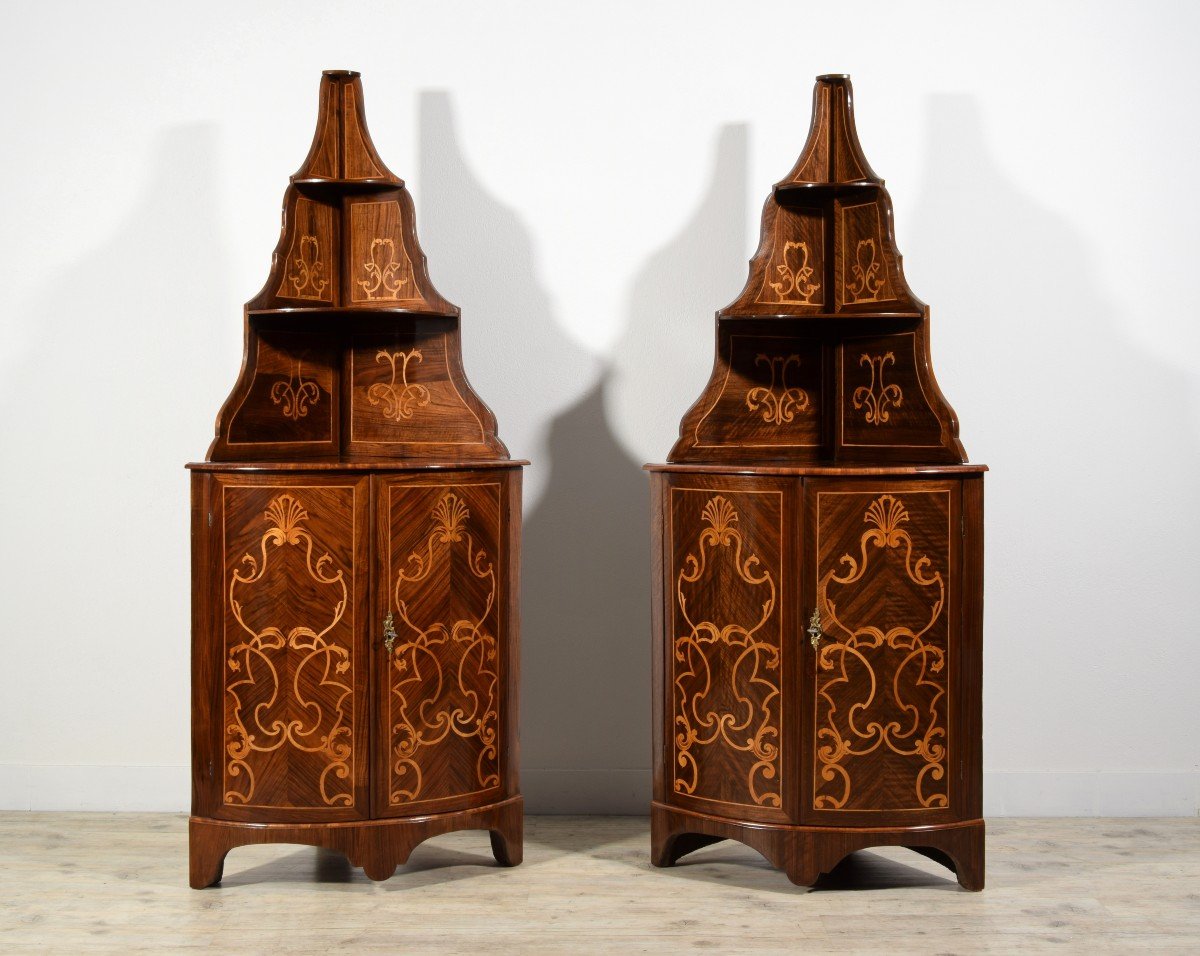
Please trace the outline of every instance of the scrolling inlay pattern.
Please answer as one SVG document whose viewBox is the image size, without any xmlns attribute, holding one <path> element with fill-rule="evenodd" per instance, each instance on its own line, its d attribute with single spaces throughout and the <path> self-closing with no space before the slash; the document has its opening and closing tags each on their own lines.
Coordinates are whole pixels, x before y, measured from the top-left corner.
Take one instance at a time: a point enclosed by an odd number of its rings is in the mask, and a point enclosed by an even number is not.
<svg viewBox="0 0 1200 956">
<path fill-rule="evenodd" d="M 460 498 L 451 492 L 441 499 L 431 514 L 432 526 L 424 546 L 410 553 L 405 567 L 398 572 L 393 594 L 399 619 L 407 629 L 390 658 L 393 671 L 391 688 L 393 781 L 388 800 L 394 805 L 417 799 L 423 789 L 422 751 L 435 747 L 452 734 L 464 739 L 476 738 L 481 748 L 474 768 L 480 790 L 499 786 L 497 639 L 484 626 L 497 600 L 495 567 L 465 527 L 471 512 Z M 449 622 L 436 622 L 423 626 L 414 621 L 411 605 L 402 598 L 403 586 L 426 582 L 439 564 L 450 560 L 450 548 L 464 546 L 467 572 L 487 585 L 486 598 L 478 614 Z"/>
<path fill-rule="evenodd" d="M 812 297 L 820 288 L 820 283 L 810 281 L 815 271 L 809 264 L 809 248 L 805 241 L 786 241 L 781 254 L 782 261 L 776 265 L 776 271 L 781 280 L 768 283 L 779 298 L 779 302 L 793 304 L 812 304 Z"/>
<path fill-rule="evenodd" d="M 319 242 L 316 236 L 304 235 L 300 238 L 299 256 L 293 260 L 295 270 L 286 277 L 295 287 L 294 297 L 305 299 L 323 299 L 324 290 L 328 284 L 326 279 L 322 278 L 323 266 L 319 254 Z"/>
<path fill-rule="evenodd" d="M 945 778 L 947 728 L 942 706 L 945 695 L 945 651 L 923 639 L 942 614 L 946 598 L 945 582 L 927 555 L 914 559 L 912 538 L 901 526 L 910 520 L 902 501 L 887 493 L 871 503 L 863 518 L 870 527 L 860 538 L 860 557 L 844 554 L 837 563 L 845 570 L 840 575 L 831 568 L 818 582 L 818 599 L 824 628 L 829 638 L 842 631 L 843 637 L 821 646 L 818 657 L 816 754 L 820 780 L 814 790 L 815 809 L 844 809 L 852 797 L 853 779 L 844 764 L 847 757 L 862 757 L 883 748 L 898 756 L 917 758 L 921 763 L 915 777 L 915 799 L 920 808 L 948 807 L 948 782 Z M 918 631 L 903 625 L 885 628 L 869 624 L 852 629 L 838 618 L 838 605 L 829 592 L 837 587 L 858 584 L 868 572 L 870 546 L 882 551 L 904 548 L 904 572 L 911 583 L 929 591 L 928 620 Z M 883 666 L 887 657 L 899 660 L 894 666 Z"/>
<path fill-rule="evenodd" d="M 889 406 L 901 407 L 903 400 L 902 389 L 896 383 L 884 385 L 884 367 L 889 364 L 895 365 L 895 355 L 890 351 L 881 355 L 872 356 L 865 353 L 860 356 L 859 364 L 869 366 L 871 377 L 869 385 L 857 387 L 852 397 L 853 407 L 857 410 L 865 408 L 865 419 L 868 424 L 880 425 L 889 421 L 890 417 Z"/>
<path fill-rule="evenodd" d="M 326 552 L 313 561 L 314 540 L 303 526 L 309 515 L 299 500 L 288 493 L 273 498 L 264 513 L 269 526 L 260 539 L 260 555 L 245 554 L 229 580 L 228 599 L 234 618 L 249 637 L 228 650 L 226 663 L 230 672 L 239 676 L 225 687 L 231 703 L 228 710 L 226 779 L 245 778 L 242 786 L 233 785 L 224 795 L 226 804 L 251 804 L 256 786 L 252 754 L 273 752 L 287 745 L 304 752 L 321 754 L 327 761 L 318 781 L 320 796 L 327 806 L 353 806 L 352 791 L 335 783 L 350 779 L 351 729 L 347 706 L 352 694 L 351 686 L 339 679 L 351 669 L 350 653 L 344 646 L 326 641 L 326 636 L 342 619 L 348 604 L 348 591 L 343 570 L 333 570 L 333 558 Z M 314 583 L 331 591 L 329 618 L 322 627 L 299 625 L 286 630 L 273 624 L 257 631 L 245 621 L 238 589 L 262 582 L 268 570 L 268 546 L 304 548 L 305 570 Z M 262 700 L 261 683 L 270 686 L 269 696 L 248 710 L 244 700 Z M 284 681 L 280 671 L 291 676 L 291 682 Z"/>
<path fill-rule="evenodd" d="M 770 374 L 769 387 L 757 386 L 748 390 L 745 401 L 747 409 L 752 413 L 761 411 L 763 422 L 779 425 L 793 421 L 796 414 L 809 408 L 809 398 L 806 391 L 798 387 L 787 387 L 788 368 L 792 366 L 800 367 L 800 357 L 795 354 L 785 356 L 770 356 L 761 353 L 756 356 L 755 364 L 765 366 Z M 776 393 L 777 377 L 780 391 Z"/>
<path fill-rule="evenodd" d="M 776 586 L 772 576 L 753 552 L 743 558 L 745 543 L 736 525 L 739 519 L 731 502 L 719 494 L 707 502 L 701 515 L 705 525 L 699 537 L 697 554 L 688 554 L 678 576 L 676 595 L 680 613 L 689 630 L 674 641 L 675 678 L 676 771 L 673 789 L 684 794 L 696 793 L 701 769 L 692 750 L 716 743 L 749 754 L 755 759 L 745 782 L 752 800 L 759 806 L 780 807 L 779 768 L 779 648 L 755 637 L 776 609 Z M 762 590 L 761 616 L 748 627 L 735 622 L 722 625 L 712 621 L 692 621 L 684 586 L 701 580 L 711 556 L 722 555 L 741 582 Z M 714 687 L 716 665 L 709 656 L 734 655 L 732 666 L 725 668 L 727 686 Z M 720 700 L 733 700 L 733 707 L 720 704 Z"/>
<path fill-rule="evenodd" d="M 282 405 L 282 415 L 295 421 L 306 416 L 310 405 L 315 405 L 319 402 L 320 390 L 315 380 L 303 378 L 301 360 L 297 359 L 295 375 L 275 382 L 272 386 L 270 394 L 273 405 Z"/>
<path fill-rule="evenodd" d="M 876 241 L 872 238 L 861 239 L 857 244 L 854 263 L 851 268 L 854 281 L 846 284 L 846 292 L 850 304 L 877 301 L 877 296 L 883 286 L 883 278 L 880 274 L 881 264 L 877 259 Z"/>
<path fill-rule="evenodd" d="M 403 269 L 404 261 L 396 259 L 394 239 L 375 237 L 372 242 L 367 261 L 360 266 L 367 278 L 358 280 L 358 284 L 364 291 L 370 300 L 394 300 L 399 298 L 398 292 L 408 281 L 406 277 L 396 275 Z"/>
<path fill-rule="evenodd" d="M 375 383 L 368 389 L 367 396 L 369 403 L 374 406 L 382 403 L 384 416 L 395 421 L 412 418 L 414 408 L 427 406 L 430 401 L 430 392 L 424 385 L 408 383 L 407 370 L 410 361 L 423 362 L 422 353 L 417 349 L 392 352 L 381 350 L 376 354 L 376 363 L 387 363 L 392 371 L 390 381 L 386 383 Z M 397 384 L 397 372 L 401 381 Z"/>
</svg>

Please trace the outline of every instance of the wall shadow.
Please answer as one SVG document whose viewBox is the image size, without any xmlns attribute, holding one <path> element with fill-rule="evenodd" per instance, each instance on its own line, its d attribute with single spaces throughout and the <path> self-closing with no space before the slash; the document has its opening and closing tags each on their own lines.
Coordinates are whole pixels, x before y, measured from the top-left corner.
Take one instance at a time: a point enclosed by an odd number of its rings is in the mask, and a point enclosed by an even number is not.
<svg viewBox="0 0 1200 956">
<path fill-rule="evenodd" d="M 230 352 L 221 342 L 237 342 L 239 313 L 226 307 L 228 274 L 217 199 L 217 129 L 208 123 L 164 129 L 144 169 L 124 170 L 143 185 L 114 232 L 91 249 L 74 245 L 71 222 L 58 224 L 62 260 L 33 313 L 20 321 L 28 341 L 14 343 L 0 382 L 6 448 L 22 450 L 21 467 L 7 469 L 0 509 L 4 530 L 4 576 L 20 599 L 9 606 L 5 626 L 12 673 L 57 675 L 52 682 L 16 682 L 0 699 L 0 711 L 11 725 L 37 725 L 40 733 L 5 750 L 5 762 L 39 764 L 50 753 L 59 764 L 187 765 L 189 627 L 188 481 L 182 464 L 203 456 L 223 392 L 213 393 L 213 371 Z M 188 804 L 187 775 L 179 774 L 178 809 Z M 235 362 L 223 387 L 233 385 Z"/>
<path fill-rule="evenodd" d="M 462 309 L 464 366 L 473 387 L 497 415 L 500 433 L 513 456 L 533 459 L 526 491 L 536 491 L 544 480 L 539 452 L 550 416 L 574 402 L 600 372 L 600 361 L 568 336 L 555 321 L 548 295 L 539 280 L 530 232 L 516 213 L 484 188 L 469 166 L 458 131 L 449 93 L 442 91 L 422 91 L 418 98 L 419 148 L 419 177 L 414 186 L 417 193 L 418 234 L 430 261 L 430 273 L 438 290 Z"/>
<path fill-rule="evenodd" d="M 522 554 L 522 784 L 531 812 L 646 813 L 650 797 L 649 570 L 648 483 L 640 464 L 615 436 L 611 415 L 614 374 L 624 375 L 631 389 L 644 389 L 633 412 L 635 425 L 647 420 L 646 387 L 671 393 L 661 415 L 674 433 L 679 417 L 701 389 L 712 361 L 711 310 L 737 281 L 712 292 L 707 284 L 744 253 L 745 130 L 728 127 L 719 137 L 713 183 L 698 212 L 675 240 L 654 256 L 633 284 L 630 331 L 619 345 L 620 370 L 605 368 L 558 327 L 547 295 L 537 279 L 531 238 L 517 216 L 482 187 L 467 165 L 448 94 L 430 90 L 420 95 L 420 179 L 421 235 L 438 289 L 463 307 L 464 354 L 468 377 L 498 414 L 500 430 L 514 455 L 532 458 Z M 690 312 L 680 305 L 681 288 L 708 299 L 683 347 L 696 350 L 692 379 L 675 391 L 671 379 L 678 363 L 661 359 L 680 344 L 665 317 Z"/>
<path fill-rule="evenodd" d="M 652 255 L 633 282 L 628 304 L 629 322 L 615 350 L 612 385 L 608 393 L 608 410 L 628 448 L 638 448 L 649 461 L 663 461 L 677 437 L 680 419 L 704 389 L 713 368 L 715 340 L 714 312 L 734 299 L 747 279 L 747 234 L 748 130 L 746 124 L 730 123 L 718 128 L 709 184 L 695 211 L 676 236 Z"/>
<path fill-rule="evenodd" d="M 1099 275 L 1085 235 L 1010 182 L 988 149 L 979 104 L 971 95 L 937 95 L 928 100 L 928 157 L 912 224 L 899 224 L 922 261 L 936 263 L 937 288 L 909 275 L 917 293 L 933 303 L 932 351 L 940 382 L 963 421 L 962 438 L 972 460 L 988 463 L 986 666 L 989 764 L 1017 769 L 1182 768 L 1176 742 L 1155 728 L 1189 726 L 1190 691 L 1183 676 L 1200 671 L 1200 654 L 1179 623 L 1200 617 L 1200 591 L 1190 584 L 1187 564 L 1172 557 L 1192 553 L 1200 528 L 1200 511 L 1167 507 L 1170 500 L 1191 500 L 1198 460 L 1196 439 L 1166 409 L 1188 407 L 1191 392 L 1186 376 L 1149 355 L 1121 330 L 1118 312 L 1105 295 L 1105 284 L 1137 282 L 1137 277 Z M 1129 673 L 1140 666 L 1153 671 L 1158 693 L 1147 696 Z M 1072 167 L 1067 144 L 1046 166 L 1048 179 Z M 1086 743 L 1069 733 L 1047 737 L 1046 727 L 1088 727 Z M 1002 811 L 1003 794 L 992 793 L 985 812 Z M 939 360 L 948 350 L 960 358 L 951 364 Z M 1029 740 L 1045 742 L 1031 752 Z"/>
</svg>

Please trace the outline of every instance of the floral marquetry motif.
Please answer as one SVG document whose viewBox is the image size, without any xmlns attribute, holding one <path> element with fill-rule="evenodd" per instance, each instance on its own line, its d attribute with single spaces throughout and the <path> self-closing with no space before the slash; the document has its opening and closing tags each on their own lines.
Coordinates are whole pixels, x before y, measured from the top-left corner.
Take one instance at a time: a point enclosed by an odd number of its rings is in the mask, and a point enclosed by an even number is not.
<svg viewBox="0 0 1200 956">
<path fill-rule="evenodd" d="M 417 508 L 426 508 L 423 538 L 404 554 L 392 549 L 393 576 L 389 612 L 394 611 L 398 638 L 388 658 L 387 710 L 389 775 L 388 802 L 395 807 L 489 790 L 500 784 L 500 648 L 498 630 L 500 592 L 495 563 L 500 533 L 498 524 L 498 484 L 443 488 L 390 486 L 389 507 L 394 523 L 401 515 L 417 517 Z M 409 524 L 393 523 L 393 546 L 409 536 Z"/>
<path fill-rule="evenodd" d="M 800 357 L 795 354 L 784 356 L 770 356 L 760 353 L 755 360 L 756 364 L 769 370 L 769 385 L 752 387 L 746 394 L 746 406 L 749 411 L 761 413 L 762 421 L 777 425 L 791 422 L 797 413 L 809 409 L 809 397 L 803 389 L 788 385 L 788 371 L 791 366 L 800 367 Z"/>
<path fill-rule="evenodd" d="M 898 384 L 884 384 L 884 370 L 886 365 L 895 363 L 895 355 L 891 352 L 878 355 L 861 354 L 859 364 L 870 369 L 870 383 L 855 389 L 852 399 L 855 409 L 864 409 L 865 421 L 870 424 L 879 425 L 889 422 L 890 416 L 889 407 L 894 406 L 898 408 L 903 404 L 903 392 Z"/>
<path fill-rule="evenodd" d="M 981 750 L 983 466 L 967 464 L 956 417 L 932 373 L 929 308 L 908 289 L 895 239 L 890 195 L 864 155 L 855 126 L 851 84 L 845 75 L 818 76 L 808 137 L 794 166 L 765 199 L 758 245 L 740 296 L 716 314 L 714 363 L 708 384 L 684 415 L 667 464 L 646 466 L 652 474 L 654 743 L 653 862 L 662 867 L 715 840 L 737 839 L 759 851 L 796 884 L 810 886 L 851 852 L 876 846 L 908 846 L 952 868 L 965 888 L 982 889 L 984 841 Z"/>
<path fill-rule="evenodd" d="M 407 351 L 396 351 L 380 350 L 375 357 L 377 362 L 387 364 L 390 368 L 390 377 L 387 383 L 377 382 L 367 390 L 368 402 L 372 405 L 381 405 L 385 417 L 398 421 L 412 417 L 415 408 L 427 406 L 430 400 L 430 394 L 426 385 L 410 384 L 407 379 L 409 361 L 420 363 L 424 357 L 417 348 Z"/>
<path fill-rule="evenodd" d="M 676 565 L 673 614 L 675 636 L 672 644 L 674 792 L 698 799 L 768 808 L 781 808 L 780 754 L 781 734 L 780 688 L 782 651 L 780 643 L 778 602 L 779 495 L 709 494 L 703 491 L 677 489 L 675 514 L 684 517 L 705 497 L 699 516 L 699 535 L 691 544 L 681 535 L 675 542 Z M 738 507 L 751 517 L 745 528 Z M 724 773 L 713 773 L 714 763 L 726 769 Z"/>
<path fill-rule="evenodd" d="M 273 495 L 262 514 L 259 539 L 242 554 L 228 553 L 225 677 L 226 754 L 224 803 L 235 805 L 295 807 L 352 807 L 355 801 L 352 774 L 355 749 L 353 719 L 353 674 L 350 566 L 324 548 L 310 530 L 310 514 L 298 491 Z M 350 512 L 345 495 L 353 489 L 330 489 L 317 493 L 322 508 Z M 235 520 L 262 492 L 244 493 L 238 488 L 225 497 Z M 298 765 L 314 768 L 305 786 L 280 787 L 280 777 Z M 274 598 L 282 586 L 295 596 L 291 606 L 281 606 Z"/>
<path fill-rule="evenodd" d="M 784 244 L 781 254 L 781 261 L 776 264 L 775 269 L 779 279 L 768 282 L 781 303 L 812 304 L 813 295 L 822 287 L 820 281 L 813 281 L 815 270 L 809 263 L 809 251 L 807 242 L 795 242 L 789 241 Z"/>
<path fill-rule="evenodd" d="M 825 638 L 817 658 L 814 809 L 870 809 L 882 803 L 893 809 L 935 809 L 949 806 L 949 780 L 945 771 L 949 738 L 947 710 L 948 626 L 945 613 L 949 556 L 949 492 L 921 492 L 909 495 L 818 495 L 817 519 L 825 539 L 819 545 L 818 611 Z M 908 507 L 917 508 L 923 547 L 919 548 L 907 527 L 914 522 Z M 855 514 L 867 528 L 853 542 Z"/>
<path fill-rule="evenodd" d="M 304 379 L 302 359 L 297 357 L 295 375 L 275 382 L 271 387 L 271 399 L 274 404 L 280 405 L 283 416 L 294 421 L 307 415 L 309 407 L 318 403 L 321 395 L 320 388 L 314 379 Z"/>
<path fill-rule="evenodd" d="M 361 265 L 361 271 L 366 275 L 365 279 L 358 280 L 358 284 L 365 293 L 368 299 L 393 300 L 400 298 L 398 294 L 403 286 L 409 281 L 404 272 L 404 263 L 396 259 L 396 252 L 393 240 L 389 238 L 383 239 L 377 237 L 372 240 L 368 255 L 368 260 Z"/>
<path fill-rule="evenodd" d="M 496 862 L 508 867 L 522 861 L 522 806 L 517 767 L 518 613 L 521 470 L 497 436 L 496 418 L 471 387 L 463 366 L 459 310 L 435 289 L 416 233 L 414 204 L 404 182 L 384 165 L 367 132 L 359 74 L 340 70 L 321 75 L 317 127 L 309 153 L 286 187 L 280 236 L 265 285 L 244 309 L 244 355 L 240 375 L 220 412 L 206 462 L 192 463 L 192 813 L 189 823 L 191 886 L 219 883 L 225 853 L 241 844 L 296 842 L 341 851 L 372 880 L 386 880 L 426 838 L 458 830 L 488 830 Z"/>
</svg>

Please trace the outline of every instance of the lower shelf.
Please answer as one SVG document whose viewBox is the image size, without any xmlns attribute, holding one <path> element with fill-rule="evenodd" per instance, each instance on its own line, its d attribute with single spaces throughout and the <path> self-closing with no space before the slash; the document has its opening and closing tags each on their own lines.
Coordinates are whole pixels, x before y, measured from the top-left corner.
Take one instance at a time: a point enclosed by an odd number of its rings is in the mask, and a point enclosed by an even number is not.
<svg viewBox="0 0 1200 956">
<path fill-rule="evenodd" d="M 923 827 L 857 827 L 853 828 L 797 826 L 737 822 L 656 802 L 652 804 L 651 830 L 652 862 L 657 867 L 670 866 L 689 853 L 724 839 L 736 840 L 760 852 L 773 866 L 783 871 L 794 885 L 810 886 L 852 852 L 878 846 L 905 846 L 952 869 L 962 887 L 975 892 L 984 888 L 985 825 L 983 820 Z"/>
<path fill-rule="evenodd" d="M 415 847 L 431 837 L 459 830 L 489 830 L 494 857 L 502 866 L 515 866 L 521 862 L 523 854 L 523 797 L 518 797 L 468 810 L 417 817 L 322 824 L 265 824 L 223 821 L 193 816 L 189 822 L 190 854 L 190 886 L 199 890 L 220 882 L 225 858 L 230 849 L 245 845 L 273 843 L 290 843 L 322 847 L 344 853 L 352 865 L 361 867 L 370 879 L 378 881 L 389 878 L 397 867 L 404 864 Z"/>
</svg>

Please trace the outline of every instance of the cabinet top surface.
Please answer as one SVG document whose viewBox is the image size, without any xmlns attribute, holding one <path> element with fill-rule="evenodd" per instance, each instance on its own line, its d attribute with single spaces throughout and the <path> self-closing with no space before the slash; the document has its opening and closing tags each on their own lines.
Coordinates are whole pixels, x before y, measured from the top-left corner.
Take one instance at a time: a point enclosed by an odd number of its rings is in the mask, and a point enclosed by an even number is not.
<svg viewBox="0 0 1200 956">
<path fill-rule="evenodd" d="M 367 461 L 282 461 L 260 462 L 191 462 L 184 465 L 187 470 L 205 472 L 394 472 L 447 471 L 451 470 L 470 471 L 489 469 L 514 469 L 529 465 L 527 460 L 506 460 L 455 461 L 393 460 Z"/>
<path fill-rule="evenodd" d="M 827 465 L 725 464 L 651 463 L 643 466 L 646 471 L 655 472 L 743 475 L 752 476 L 774 475 L 787 476 L 844 476 L 849 477 L 872 476 L 892 477 L 901 476 L 925 476 L 981 474 L 989 470 L 988 466 L 981 464 L 930 464 L 862 466 L 858 465 Z"/>
</svg>

